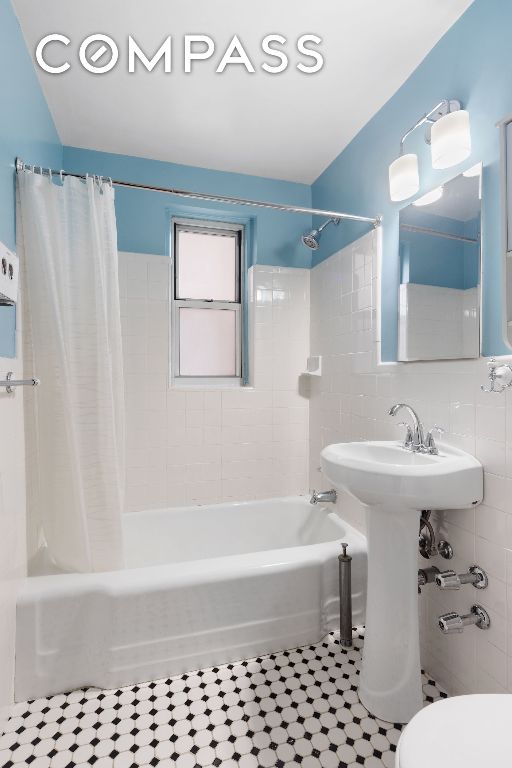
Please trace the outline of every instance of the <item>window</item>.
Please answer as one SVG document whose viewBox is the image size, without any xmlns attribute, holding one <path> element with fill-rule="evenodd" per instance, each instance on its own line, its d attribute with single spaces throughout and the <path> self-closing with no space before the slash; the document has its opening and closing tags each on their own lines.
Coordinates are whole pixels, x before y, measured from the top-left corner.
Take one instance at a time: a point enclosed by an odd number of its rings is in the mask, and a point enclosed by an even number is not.
<svg viewBox="0 0 512 768">
<path fill-rule="evenodd" d="M 225 383 L 233 385 L 242 382 L 242 316 L 243 275 L 242 261 L 244 232 L 242 226 L 223 223 L 173 220 L 172 359 L 172 377 L 177 383 L 186 384 Z"/>
</svg>

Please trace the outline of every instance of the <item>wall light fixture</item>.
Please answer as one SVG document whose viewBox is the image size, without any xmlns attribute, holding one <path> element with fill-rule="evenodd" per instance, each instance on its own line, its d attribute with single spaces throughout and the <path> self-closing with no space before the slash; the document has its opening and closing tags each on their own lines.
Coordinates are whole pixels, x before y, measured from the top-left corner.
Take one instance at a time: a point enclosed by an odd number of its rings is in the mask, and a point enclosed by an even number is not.
<svg viewBox="0 0 512 768">
<path fill-rule="evenodd" d="M 397 202 L 407 199 L 415 194 L 419 189 L 418 159 L 416 154 L 410 153 L 405 155 L 403 150 L 405 139 L 420 126 L 426 125 L 425 140 L 431 147 L 432 165 L 434 169 L 443 169 L 448 168 L 461 162 L 471 154 L 471 143 L 469 113 L 463 109 L 460 101 L 445 99 L 437 104 L 434 108 L 421 117 L 401 138 L 399 156 L 389 167 L 389 183 L 391 200 Z"/>
</svg>

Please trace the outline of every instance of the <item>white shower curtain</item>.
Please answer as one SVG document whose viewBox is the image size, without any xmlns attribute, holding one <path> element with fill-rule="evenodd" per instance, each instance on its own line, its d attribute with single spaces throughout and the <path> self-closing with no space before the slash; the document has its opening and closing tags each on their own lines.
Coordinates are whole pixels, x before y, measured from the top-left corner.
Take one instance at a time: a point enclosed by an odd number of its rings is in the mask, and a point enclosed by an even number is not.
<svg viewBox="0 0 512 768">
<path fill-rule="evenodd" d="M 26 394 L 28 505 L 29 527 L 38 527 L 38 537 L 46 541 L 49 555 L 58 566 L 67 570 L 84 572 L 117 569 L 123 566 L 121 519 L 124 493 L 124 396 L 118 274 L 117 240 L 113 190 L 110 185 L 93 178 L 82 181 L 68 176 L 61 185 L 46 176 L 26 170 L 18 174 L 19 196 L 18 249 L 23 267 L 25 291 L 24 304 L 25 367 L 42 380 L 39 388 Z"/>
</svg>

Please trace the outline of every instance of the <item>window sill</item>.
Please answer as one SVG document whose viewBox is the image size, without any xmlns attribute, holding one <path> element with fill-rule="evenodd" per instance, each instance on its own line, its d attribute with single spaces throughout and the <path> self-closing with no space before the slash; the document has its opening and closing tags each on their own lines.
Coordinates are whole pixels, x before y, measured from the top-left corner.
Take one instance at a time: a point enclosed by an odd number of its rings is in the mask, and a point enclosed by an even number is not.
<svg viewBox="0 0 512 768">
<path fill-rule="evenodd" d="M 221 379 L 217 380 L 213 379 L 197 380 L 188 380 L 170 379 L 169 389 L 182 391 L 187 390 L 191 391 L 204 390 L 212 390 L 255 389 L 251 384 L 246 384 L 238 379 L 233 380 L 225 379 Z"/>
</svg>

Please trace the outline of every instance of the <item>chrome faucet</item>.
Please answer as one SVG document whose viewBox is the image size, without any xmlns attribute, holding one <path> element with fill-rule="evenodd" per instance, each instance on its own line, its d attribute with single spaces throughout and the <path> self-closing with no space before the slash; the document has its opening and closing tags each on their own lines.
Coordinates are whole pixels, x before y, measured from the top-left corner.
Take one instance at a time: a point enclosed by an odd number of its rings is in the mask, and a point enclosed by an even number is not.
<svg viewBox="0 0 512 768">
<path fill-rule="evenodd" d="M 434 433 L 444 434 L 444 430 L 436 425 L 425 434 L 423 425 L 414 409 L 410 406 L 404 403 L 400 403 L 393 406 L 389 411 L 389 416 L 394 416 L 402 409 L 406 409 L 409 413 L 413 422 L 413 427 L 402 421 L 399 426 L 406 426 L 406 434 L 403 446 L 404 448 L 413 452 L 430 454 L 431 455 L 438 455 L 438 450 L 434 438 Z"/>
<path fill-rule="evenodd" d="M 407 447 L 414 452 L 420 452 L 424 446 L 424 429 L 417 413 L 412 407 L 404 403 L 400 403 L 393 406 L 389 411 L 389 416 L 394 416 L 402 409 L 406 409 L 409 413 L 413 421 L 413 428 L 410 434 L 407 435 L 405 447 Z"/>
<path fill-rule="evenodd" d="M 313 490 L 312 495 L 310 501 L 311 504 L 323 503 L 327 502 L 331 503 L 335 503 L 337 499 L 337 494 L 336 490 L 332 489 L 331 490 L 325 491 L 320 492 L 320 491 Z"/>
</svg>

